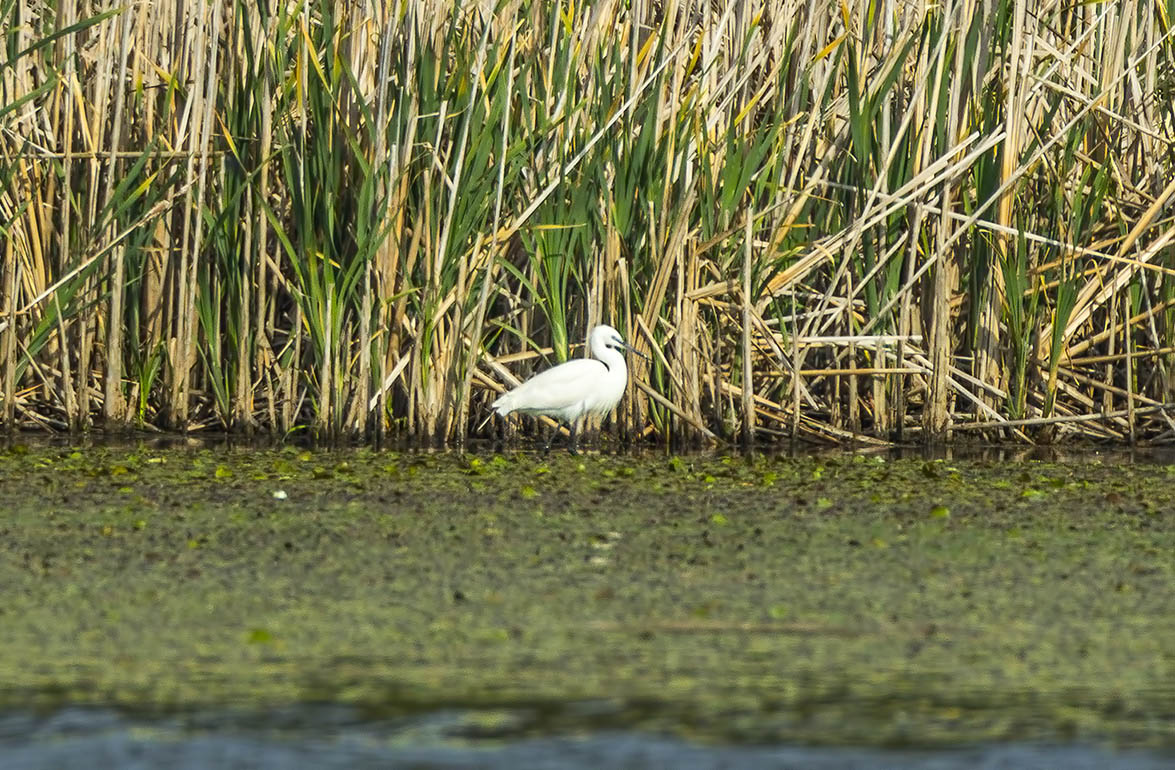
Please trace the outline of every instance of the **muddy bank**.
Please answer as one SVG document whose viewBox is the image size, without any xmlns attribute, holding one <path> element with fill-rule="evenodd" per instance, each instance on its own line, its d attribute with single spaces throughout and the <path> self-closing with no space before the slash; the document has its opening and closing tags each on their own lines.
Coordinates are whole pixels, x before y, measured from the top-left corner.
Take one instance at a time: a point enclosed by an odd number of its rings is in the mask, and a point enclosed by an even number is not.
<svg viewBox="0 0 1175 770">
<path fill-rule="evenodd" d="M 580 729 L 643 728 L 707 740 L 928 745 L 1029 739 L 1175 745 L 1175 603 L 1170 590 L 1175 539 L 1175 474 L 1169 466 L 889 460 L 873 457 L 706 459 L 507 454 L 472 456 L 286 450 L 16 449 L 0 456 L 0 710 L 96 703 L 137 710 L 234 709 L 244 714 L 302 702 L 348 704 L 378 719 L 448 707 L 482 708 L 475 734 L 517 736 Z"/>
</svg>

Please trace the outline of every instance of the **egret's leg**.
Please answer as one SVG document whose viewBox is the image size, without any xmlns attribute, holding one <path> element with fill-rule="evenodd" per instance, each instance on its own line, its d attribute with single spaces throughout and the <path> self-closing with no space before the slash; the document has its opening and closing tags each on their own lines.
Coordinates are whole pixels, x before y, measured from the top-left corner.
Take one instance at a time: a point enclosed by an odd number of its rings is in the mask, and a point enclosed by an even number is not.
<svg viewBox="0 0 1175 770">
<path fill-rule="evenodd" d="M 548 454 L 554 437 L 558 431 L 557 426 L 554 430 L 548 429 L 540 420 L 540 425 L 545 434 L 545 439 L 542 450 L 545 457 Z"/>
<path fill-rule="evenodd" d="M 569 453 L 573 455 L 578 455 L 577 446 L 577 432 L 578 420 L 573 420 L 570 425 Z"/>
<path fill-rule="evenodd" d="M 496 451 L 500 452 L 504 452 L 510 436 L 510 422 L 508 417 L 497 421 L 501 424 L 495 428 L 494 434 L 496 447 Z"/>
</svg>

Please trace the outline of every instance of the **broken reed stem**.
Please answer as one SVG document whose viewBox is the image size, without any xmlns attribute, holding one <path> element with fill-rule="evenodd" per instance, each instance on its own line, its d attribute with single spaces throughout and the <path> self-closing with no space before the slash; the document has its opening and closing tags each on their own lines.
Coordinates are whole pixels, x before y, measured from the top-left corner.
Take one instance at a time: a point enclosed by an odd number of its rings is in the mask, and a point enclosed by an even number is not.
<svg viewBox="0 0 1175 770">
<path fill-rule="evenodd" d="M 4 245 L 4 273 L 1 277 L 5 288 L 5 302 L 4 315 L 8 324 L 1 332 L 0 342 L 2 346 L 4 362 L 3 382 L 4 407 L 3 412 L 5 427 L 10 432 L 15 426 L 15 416 L 16 400 L 15 396 L 16 374 L 16 304 L 17 300 L 16 289 L 16 261 L 13 251 L 12 241 L 8 240 Z"/>
<path fill-rule="evenodd" d="M 995 428 L 1018 427 L 1040 427 L 1050 425 L 1092 422 L 1127 417 L 1131 415 L 1146 415 L 1162 413 L 1175 412 L 1175 403 L 1133 409 L 1124 409 L 1107 412 L 1101 412 L 1037 418 L 1028 418 L 1016 420 L 967 423 L 961 423 L 954 429 L 962 431 L 988 430 Z"/>
</svg>

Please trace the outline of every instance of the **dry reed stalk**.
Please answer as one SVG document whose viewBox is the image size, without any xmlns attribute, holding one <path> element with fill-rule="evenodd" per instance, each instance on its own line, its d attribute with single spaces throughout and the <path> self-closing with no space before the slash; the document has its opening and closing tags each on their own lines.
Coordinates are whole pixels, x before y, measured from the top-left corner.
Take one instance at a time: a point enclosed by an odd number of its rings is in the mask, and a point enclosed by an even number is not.
<svg viewBox="0 0 1175 770">
<path fill-rule="evenodd" d="M 749 213 L 745 221 L 744 255 L 742 269 L 742 317 L 741 321 L 742 341 L 742 407 L 743 411 L 742 440 L 744 445 L 749 447 L 753 444 L 755 425 L 755 411 L 753 407 L 754 384 L 752 375 L 751 314 L 751 304 L 752 224 L 753 218 Z"/>
<path fill-rule="evenodd" d="M 1132 410 L 1122 409 L 1109 412 L 1103 412 L 1047 417 L 1033 418 L 995 422 L 985 422 L 965 423 L 960 425 L 955 429 L 960 431 L 987 430 L 998 427 L 1041 427 L 1051 425 L 1091 422 L 1110 419 L 1128 417 Z M 1167 404 L 1157 406 L 1145 407 L 1134 410 L 1135 415 L 1144 415 L 1166 413 L 1175 410 L 1175 405 Z"/>
<path fill-rule="evenodd" d="M 5 425 L 11 430 L 15 425 L 16 389 L 16 272 L 16 260 L 12 239 L 7 239 L 5 246 L 5 267 L 3 279 L 5 290 L 5 303 L 4 314 L 7 320 L 7 327 L 3 332 L 3 337 L 0 341 L 3 345 L 4 361 L 4 379 L 3 384 Z"/>
<path fill-rule="evenodd" d="M 1146 350 L 1138 351 L 1131 353 L 1119 353 L 1111 355 L 1092 356 L 1071 358 L 1065 360 L 1072 366 L 1081 366 L 1102 363 L 1124 362 L 1128 357 L 1136 359 L 1175 354 L 1175 347 L 1169 346 Z"/>
<path fill-rule="evenodd" d="M 126 291 L 125 256 L 122 248 L 116 247 L 110 251 L 107 271 L 111 276 L 109 290 L 110 295 L 105 354 L 105 383 L 103 407 L 105 421 L 110 428 L 120 428 L 125 422 L 125 408 L 122 387 L 124 295 Z M 129 11 L 122 12 L 118 48 L 118 61 L 113 109 L 110 120 L 111 124 L 110 150 L 106 160 L 107 168 L 102 204 L 104 209 L 111 204 L 114 189 L 117 159 L 113 154 L 121 149 L 123 129 L 125 121 L 124 111 L 128 65 L 134 17 Z M 106 230 L 107 237 L 113 234 L 114 228 L 112 223 Z"/>
</svg>

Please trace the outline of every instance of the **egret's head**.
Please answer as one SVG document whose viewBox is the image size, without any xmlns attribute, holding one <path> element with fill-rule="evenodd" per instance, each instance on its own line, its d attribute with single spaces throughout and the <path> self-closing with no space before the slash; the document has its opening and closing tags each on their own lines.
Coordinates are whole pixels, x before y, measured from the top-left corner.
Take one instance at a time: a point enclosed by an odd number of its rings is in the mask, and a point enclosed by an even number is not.
<svg viewBox="0 0 1175 770">
<path fill-rule="evenodd" d="M 608 325 L 599 325 L 593 329 L 589 337 L 589 343 L 592 350 L 596 351 L 608 348 L 615 350 L 623 354 L 627 351 L 631 351 L 647 359 L 648 357 L 637 351 L 625 341 L 622 335 L 614 328 Z"/>
</svg>

